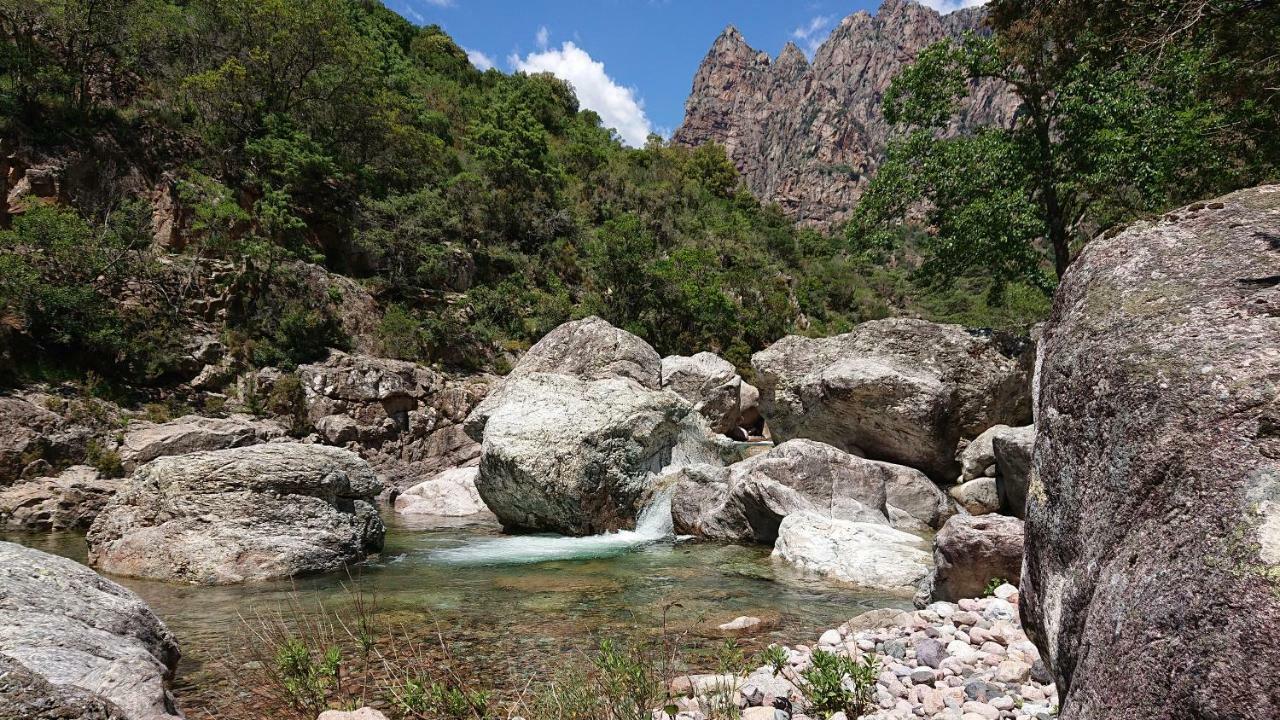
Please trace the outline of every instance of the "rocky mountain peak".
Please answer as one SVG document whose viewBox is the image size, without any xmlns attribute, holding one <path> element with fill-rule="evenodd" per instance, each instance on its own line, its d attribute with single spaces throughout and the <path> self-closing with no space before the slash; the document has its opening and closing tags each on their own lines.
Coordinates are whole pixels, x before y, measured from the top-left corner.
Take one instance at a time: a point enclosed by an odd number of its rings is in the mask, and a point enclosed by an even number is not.
<svg viewBox="0 0 1280 720">
<path fill-rule="evenodd" d="M 731 24 L 715 41 L 694 78 L 683 123 L 674 136 L 675 142 L 692 146 L 713 142 L 723 144 L 753 193 L 765 201 L 778 203 L 788 215 L 806 225 L 828 228 L 845 220 L 881 159 L 891 132 L 881 113 L 883 94 L 895 75 L 928 45 L 945 38 L 959 38 L 964 32 L 980 29 L 986 12 L 979 7 L 943 15 L 910 0 L 885 0 L 875 15 L 859 11 L 843 19 L 809 61 L 797 45 L 788 42 L 775 60 L 751 47 L 746 38 Z M 1015 99 L 1001 87 L 992 84 L 979 87 L 952 132 L 967 126 L 1008 122 L 1017 106 Z"/>
</svg>

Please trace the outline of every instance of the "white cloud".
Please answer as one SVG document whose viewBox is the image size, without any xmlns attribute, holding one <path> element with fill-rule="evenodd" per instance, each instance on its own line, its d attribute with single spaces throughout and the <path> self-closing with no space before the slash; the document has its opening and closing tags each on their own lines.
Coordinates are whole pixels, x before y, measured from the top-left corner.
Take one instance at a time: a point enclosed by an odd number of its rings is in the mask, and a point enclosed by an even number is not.
<svg viewBox="0 0 1280 720">
<path fill-rule="evenodd" d="M 820 15 L 814 17 L 806 24 L 796 28 L 792 33 L 792 37 L 800 44 L 811 58 L 825 38 L 827 28 L 831 25 L 832 17 L 828 15 Z"/>
<path fill-rule="evenodd" d="M 426 3 L 432 5 L 439 7 L 450 7 L 454 5 L 454 0 L 425 0 Z"/>
<path fill-rule="evenodd" d="M 478 69 L 483 72 L 493 68 L 495 65 L 493 58 L 482 51 L 463 47 L 464 50 L 470 62 Z"/>
<path fill-rule="evenodd" d="M 586 52 L 567 40 L 560 47 L 529 54 L 523 58 L 513 54 L 508 60 L 515 70 L 530 73 L 548 72 L 572 84 L 581 105 L 599 114 L 605 126 L 615 128 L 625 143 L 637 147 L 642 146 L 653 128 L 644 111 L 643 102 L 633 89 L 621 86 L 608 76 L 603 63 L 596 61 Z"/>
<path fill-rule="evenodd" d="M 536 34 L 536 41 L 539 48 L 544 49 L 548 48 L 549 38 L 549 29 L 545 25 L 540 26 Z"/>
<path fill-rule="evenodd" d="M 920 4 L 935 10 L 940 13 L 945 14 L 956 11 L 961 9 L 985 5 L 988 0 L 918 0 Z"/>
</svg>

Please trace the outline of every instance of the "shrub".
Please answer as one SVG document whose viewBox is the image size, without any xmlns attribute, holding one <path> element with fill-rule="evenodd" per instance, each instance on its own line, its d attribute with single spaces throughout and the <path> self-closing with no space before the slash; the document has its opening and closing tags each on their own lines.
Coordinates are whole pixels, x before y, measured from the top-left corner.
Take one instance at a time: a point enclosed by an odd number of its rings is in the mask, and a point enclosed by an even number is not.
<svg viewBox="0 0 1280 720">
<path fill-rule="evenodd" d="M 123 477 L 125 473 L 121 455 L 114 449 L 103 447 L 97 439 L 91 439 L 87 445 L 86 454 L 86 462 L 95 468 L 101 476 L 108 478 L 116 478 Z"/>
<path fill-rule="evenodd" d="M 816 649 L 811 656 L 812 665 L 801 673 L 806 685 L 803 689 L 814 713 L 823 719 L 841 711 L 851 718 L 858 717 L 872 710 L 876 678 L 879 670 L 877 662 L 869 654 L 862 661 Z"/>
</svg>

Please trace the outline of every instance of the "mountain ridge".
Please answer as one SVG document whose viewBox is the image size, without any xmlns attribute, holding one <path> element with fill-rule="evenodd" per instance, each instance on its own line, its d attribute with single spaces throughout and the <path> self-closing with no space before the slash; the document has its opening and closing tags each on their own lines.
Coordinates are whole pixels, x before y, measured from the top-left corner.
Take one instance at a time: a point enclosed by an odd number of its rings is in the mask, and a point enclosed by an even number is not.
<svg viewBox="0 0 1280 720">
<path fill-rule="evenodd" d="M 809 60 L 795 43 L 788 42 L 776 58 L 752 47 L 736 27 L 730 24 L 715 40 L 695 75 L 684 119 L 672 138 L 678 144 L 696 146 L 712 142 L 723 145 L 751 191 L 762 200 L 777 203 L 789 217 L 805 225 L 827 230 L 845 220 L 879 163 L 892 132 L 881 111 L 883 95 L 895 75 L 932 42 L 981 30 L 987 13 L 981 8 L 964 9 L 944 15 L 908 0 L 886 0 L 874 15 L 861 10 L 842 19 Z M 973 126 L 1008 123 L 1018 106 L 1014 98 L 996 83 L 988 82 L 976 87 L 949 133 Z"/>
</svg>

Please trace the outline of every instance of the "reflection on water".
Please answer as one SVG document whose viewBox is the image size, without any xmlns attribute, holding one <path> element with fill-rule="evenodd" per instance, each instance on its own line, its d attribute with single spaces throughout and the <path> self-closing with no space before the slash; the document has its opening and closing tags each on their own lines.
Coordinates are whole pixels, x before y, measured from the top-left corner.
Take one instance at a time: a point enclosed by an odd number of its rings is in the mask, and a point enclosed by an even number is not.
<svg viewBox="0 0 1280 720">
<path fill-rule="evenodd" d="M 770 619 L 765 630 L 743 642 L 752 647 L 773 641 L 812 642 L 821 630 L 834 626 L 867 609 L 886 606 L 909 607 L 909 600 L 880 596 L 806 580 L 771 562 L 766 548 L 674 541 L 667 530 L 640 524 L 637 531 L 586 538 L 503 536 L 495 526 L 407 520 L 383 511 L 389 523 L 385 550 L 378 560 L 353 571 L 363 592 L 396 621 L 427 631 L 438 628 L 449 639 L 451 652 L 508 688 L 562 661 L 565 652 L 588 649 L 598 636 L 661 626 L 664 612 L 675 603 L 669 619 L 700 637 L 712 637 L 716 625 L 743 614 Z M 186 703 L 202 680 L 202 668 L 235 638 L 242 616 L 287 605 L 293 592 L 304 608 L 340 608 L 349 602 L 343 575 L 328 575 L 281 582 L 221 587 L 196 587 L 118 578 L 144 598 L 177 635 L 184 655 L 178 678 L 179 697 Z M 4 538 L 84 562 L 86 549 L 81 535 L 8 536 Z"/>
</svg>

